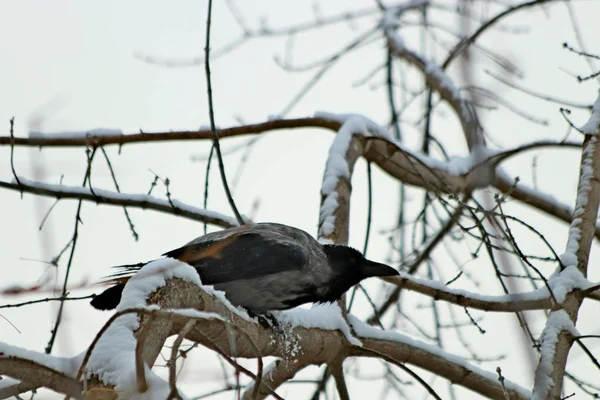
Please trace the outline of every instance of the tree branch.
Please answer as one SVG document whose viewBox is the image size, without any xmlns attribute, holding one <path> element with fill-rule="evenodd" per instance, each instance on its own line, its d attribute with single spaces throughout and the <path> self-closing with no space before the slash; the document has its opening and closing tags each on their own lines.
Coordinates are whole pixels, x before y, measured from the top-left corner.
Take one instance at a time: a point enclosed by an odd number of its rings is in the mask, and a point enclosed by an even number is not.
<svg viewBox="0 0 600 400">
<path fill-rule="evenodd" d="M 125 206 L 152 210 L 214 225 L 226 228 L 238 226 L 236 220 L 218 213 L 195 207 L 173 199 L 171 201 L 157 198 L 144 194 L 128 194 L 99 189 L 92 190 L 88 188 L 49 184 L 41 182 L 36 182 L 20 178 L 21 183 L 0 181 L 0 187 L 12 190 L 60 199 L 75 199 L 116 206 Z"/>
<path fill-rule="evenodd" d="M 31 390 L 38 387 L 45 387 L 53 390 L 57 392 L 66 394 L 76 399 L 80 399 L 83 388 L 81 383 L 61 372 L 30 360 L 18 357 L 4 355 L 0 352 L 0 374 L 24 381 L 20 384 L 0 389 L 0 398 L 5 398 L 18 395 L 20 392 Z"/>
</svg>

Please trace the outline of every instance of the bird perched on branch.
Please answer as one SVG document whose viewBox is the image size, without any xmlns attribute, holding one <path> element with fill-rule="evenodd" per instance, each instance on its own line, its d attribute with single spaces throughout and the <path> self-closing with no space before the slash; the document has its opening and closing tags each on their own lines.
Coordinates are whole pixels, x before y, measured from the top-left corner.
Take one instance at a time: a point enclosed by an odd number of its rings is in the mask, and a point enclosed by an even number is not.
<svg viewBox="0 0 600 400">
<path fill-rule="evenodd" d="M 241 306 L 253 314 L 264 315 L 271 311 L 288 309 L 310 302 L 324 303 L 336 301 L 350 288 L 365 278 L 398 275 L 396 270 L 386 265 L 367 260 L 358 250 L 342 245 L 323 245 L 303 230 L 276 223 L 256 223 L 210 233 L 194 240 L 182 247 L 162 254 L 193 266 L 199 274 L 202 284 L 213 285 L 216 289 L 224 292 L 227 299 L 235 306 Z M 121 266 L 121 271 L 111 276 L 109 281 L 116 284 L 91 300 L 92 307 L 102 310 L 114 309 L 118 304 L 125 284 L 132 274 L 146 264 Z"/>
</svg>

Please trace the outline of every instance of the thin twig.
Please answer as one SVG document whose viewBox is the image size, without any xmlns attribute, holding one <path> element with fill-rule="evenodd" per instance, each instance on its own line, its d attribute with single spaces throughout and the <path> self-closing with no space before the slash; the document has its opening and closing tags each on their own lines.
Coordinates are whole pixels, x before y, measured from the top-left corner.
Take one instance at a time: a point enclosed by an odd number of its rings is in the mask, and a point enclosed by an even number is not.
<svg viewBox="0 0 600 400">
<path fill-rule="evenodd" d="M 79 199 L 75 219 L 75 224 L 72 237 L 70 241 L 71 245 L 69 258 L 67 264 L 63 285 L 61 297 L 66 298 L 68 281 L 75 253 L 78 237 L 79 227 L 81 220 L 81 213 L 83 201 Z M 50 354 L 52 350 L 58 331 L 58 329 L 62 321 L 62 317 L 65 304 L 64 298 L 60 303 L 55 323 L 51 331 L 51 336 L 45 350 L 46 354 Z M 93 159 L 96 153 L 96 147 L 93 148 L 89 153 L 86 148 L 86 154 L 88 161 L 88 163 L 83 181 L 82 187 L 85 187 L 87 182 L 89 182 L 91 175 L 91 171 Z"/>
<path fill-rule="evenodd" d="M 207 84 L 207 89 L 209 109 L 210 125 L 213 138 L 213 142 L 217 155 L 219 168 L 224 189 L 229 203 L 229 204 L 240 226 L 246 223 L 240 214 L 232 197 L 226 176 L 219 141 L 219 134 L 216 128 L 214 113 L 211 76 L 209 57 L 210 55 L 210 41 L 212 4 L 212 0 L 208 0 L 208 6 L 206 28 L 205 61 L 205 72 Z"/>
<path fill-rule="evenodd" d="M 112 166 L 112 164 L 104 148 L 105 147 L 100 147 L 103 155 L 107 163 L 111 176 L 117 192 L 121 193 L 119 185 L 116 178 L 116 175 Z M 136 241 L 139 241 L 139 236 L 136 230 L 132 220 L 130 216 L 126 207 L 123 207 L 124 212 L 126 219 L 128 223 L 133 236 Z"/>
<path fill-rule="evenodd" d="M 176 364 L 177 366 L 177 355 L 182 342 L 189 332 L 193 329 L 197 322 L 196 320 L 189 320 L 185 325 L 178 335 L 173 345 L 171 350 L 171 354 L 169 362 L 169 383 L 171 390 L 169 395 L 168 400 L 173 399 L 182 399 L 181 395 L 180 395 L 176 385 L 177 371 Z"/>
<path fill-rule="evenodd" d="M 47 302 L 56 301 L 64 301 L 81 300 L 93 298 L 96 295 L 86 295 L 88 296 L 74 297 L 63 297 L 63 296 L 52 298 L 48 298 L 29 301 L 20 303 L 0 305 L 0 309 L 5 308 L 15 308 L 33 304 L 43 303 Z"/>
<path fill-rule="evenodd" d="M 15 169 L 14 164 L 14 147 L 15 143 L 14 130 L 14 118 L 13 116 L 10 120 L 10 160 L 11 170 L 14 178 L 19 186 L 21 186 L 21 183 Z M 21 191 L 21 197 L 23 193 Z"/>
</svg>

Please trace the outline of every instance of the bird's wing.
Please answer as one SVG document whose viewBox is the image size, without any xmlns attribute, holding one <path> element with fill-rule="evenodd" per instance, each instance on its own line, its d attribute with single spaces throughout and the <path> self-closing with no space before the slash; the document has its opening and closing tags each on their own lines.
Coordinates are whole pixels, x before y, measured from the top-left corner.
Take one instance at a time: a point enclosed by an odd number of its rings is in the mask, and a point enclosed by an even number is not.
<svg viewBox="0 0 600 400">
<path fill-rule="evenodd" d="M 194 266 L 197 270 L 204 284 L 214 284 L 254 278 L 290 270 L 301 270 L 308 262 L 308 253 L 300 246 L 292 242 L 283 240 L 271 240 L 264 235 L 251 231 L 246 231 L 241 233 L 218 239 L 189 244 L 177 249 L 167 252 L 163 256 L 171 257 Z"/>
</svg>

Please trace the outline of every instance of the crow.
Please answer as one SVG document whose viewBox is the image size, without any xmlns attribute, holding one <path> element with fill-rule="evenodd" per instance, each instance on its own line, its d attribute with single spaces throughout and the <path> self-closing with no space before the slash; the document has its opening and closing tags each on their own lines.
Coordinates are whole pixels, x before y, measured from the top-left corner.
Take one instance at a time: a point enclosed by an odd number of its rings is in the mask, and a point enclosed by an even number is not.
<svg viewBox="0 0 600 400">
<path fill-rule="evenodd" d="M 193 266 L 199 275 L 202 283 L 224 292 L 226 297 L 233 305 L 243 307 L 252 315 L 270 315 L 270 311 L 289 309 L 307 303 L 326 303 L 336 301 L 350 288 L 366 278 L 398 275 L 397 271 L 389 266 L 368 260 L 357 250 L 344 245 L 321 244 L 306 232 L 290 226 L 274 223 L 254 223 L 207 234 L 196 239 L 179 248 L 162 254 Z M 109 277 L 114 285 L 92 299 L 91 305 L 98 310 L 113 310 L 120 301 L 124 286 L 133 273 L 141 268 L 145 263 L 118 267 L 121 271 Z"/>
</svg>

